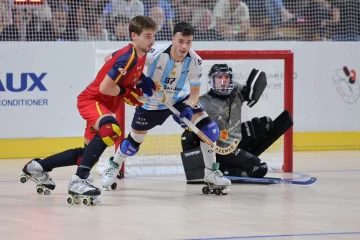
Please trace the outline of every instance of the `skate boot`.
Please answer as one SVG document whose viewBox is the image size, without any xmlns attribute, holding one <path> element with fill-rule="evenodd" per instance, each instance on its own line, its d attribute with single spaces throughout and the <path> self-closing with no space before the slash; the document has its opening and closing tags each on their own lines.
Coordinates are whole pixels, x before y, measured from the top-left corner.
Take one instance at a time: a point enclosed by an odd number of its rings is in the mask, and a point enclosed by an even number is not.
<svg viewBox="0 0 360 240">
<path fill-rule="evenodd" d="M 76 175 L 73 175 L 71 180 L 68 186 L 68 194 L 72 195 L 68 197 L 67 202 L 71 205 L 77 204 L 78 205 L 82 202 L 85 206 L 95 205 L 101 201 L 98 197 L 101 193 L 101 189 L 97 188 L 91 184 L 92 180 L 88 179 L 82 179 Z"/>
<path fill-rule="evenodd" d="M 206 186 L 203 187 L 202 192 L 205 194 L 209 194 L 223 195 L 227 195 L 230 190 L 229 190 L 228 186 L 232 185 L 231 184 L 231 181 L 223 176 L 222 172 L 218 169 L 219 167 L 219 163 L 214 163 L 213 166 L 212 171 L 205 175 L 204 181 L 205 181 Z"/>
<path fill-rule="evenodd" d="M 55 184 L 50 177 L 48 173 L 44 171 L 42 167 L 38 162 L 41 159 L 33 159 L 25 165 L 23 169 L 22 168 L 23 173 L 20 177 L 20 182 L 22 183 L 26 183 L 29 179 L 36 183 L 36 190 L 38 194 L 50 195 L 50 190 L 54 190 L 56 186 Z"/>
<path fill-rule="evenodd" d="M 106 191 L 110 191 L 110 189 L 115 190 L 117 187 L 116 179 L 119 173 L 120 167 L 118 163 L 113 162 L 113 158 L 112 156 L 109 160 L 109 167 L 104 170 L 101 181 L 103 188 Z"/>
</svg>

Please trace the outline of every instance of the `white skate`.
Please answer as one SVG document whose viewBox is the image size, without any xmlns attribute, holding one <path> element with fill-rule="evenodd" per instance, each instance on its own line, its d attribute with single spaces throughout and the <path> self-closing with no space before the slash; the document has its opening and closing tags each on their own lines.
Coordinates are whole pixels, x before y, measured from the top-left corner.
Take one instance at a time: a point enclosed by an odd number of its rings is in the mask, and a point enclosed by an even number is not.
<svg viewBox="0 0 360 240">
<path fill-rule="evenodd" d="M 219 164 L 214 162 L 212 171 L 205 175 L 204 181 L 205 181 L 206 186 L 203 187 L 202 192 L 205 194 L 209 194 L 223 195 L 227 195 L 230 191 L 228 187 L 229 186 L 231 185 L 231 181 L 223 176 L 222 171 L 218 170 Z"/>
<path fill-rule="evenodd" d="M 115 190 L 117 186 L 116 179 L 119 172 L 120 168 L 119 164 L 113 162 L 113 158 L 112 156 L 109 160 L 109 167 L 104 170 L 101 181 L 103 188 L 106 191 L 110 191 L 110 189 Z"/>
<path fill-rule="evenodd" d="M 26 183 L 29 179 L 36 183 L 36 190 L 38 194 L 50 195 L 50 190 L 54 190 L 56 186 L 55 184 L 50 177 L 48 173 L 44 171 L 42 167 L 38 162 L 41 159 L 33 159 L 25 165 L 23 169 L 22 168 L 23 173 L 20 177 L 20 182 L 22 183 Z"/>
<path fill-rule="evenodd" d="M 93 182 L 89 179 L 82 179 L 76 175 L 73 175 L 71 180 L 68 186 L 68 193 L 72 196 L 68 197 L 67 201 L 70 205 L 74 205 L 75 204 L 79 205 L 82 199 L 82 203 L 87 206 L 94 205 L 95 205 L 100 202 L 99 198 L 98 197 L 101 193 L 101 189 L 97 188 L 90 183 Z"/>
</svg>

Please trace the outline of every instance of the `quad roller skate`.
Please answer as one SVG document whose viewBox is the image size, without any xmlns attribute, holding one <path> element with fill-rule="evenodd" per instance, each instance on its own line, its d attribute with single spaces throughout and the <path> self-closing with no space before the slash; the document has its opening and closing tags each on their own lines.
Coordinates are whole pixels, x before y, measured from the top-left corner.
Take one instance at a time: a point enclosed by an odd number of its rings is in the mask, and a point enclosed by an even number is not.
<svg viewBox="0 0 360 240">
<path fill-rule="evenodd" d="M 20 177 L 20 182 L 22 183 L 26 183 L 29 179 L 36 183 L 36 190 L 38 194 L 50 195 L 51 191 L 49 190 L 54 190 L 56 185 L 55 184 L 50 177 L 48 173 L 44 171 L 42 167 L 38 162 L 41 159 L 33 159 L 25 165 L 23 169 L 22 168 L 23 173 Z"/>
<path fill-rule="evenodd" d="M 73 175 L 68 187 L 68 194 L 71 196 L 67 198 L 67 203 L 71 205 L 80 205 L 81 203 L 86 206 L 91 206 L 100 203 L 100 199 L 98 197 L 101 193 L 100 189 L 97 188 L 91 184 L 91 180 L 87 179 L 82 179 L 77 176 L 78 175 Z"/>
<path fill-rule="evenodd" d="M 113 158 L 112 156 L 109 160 L 109 167 L 104 170 L 101 181 L 103 188 L 105 191 L 116 190 L 117 187 L 116 178 L 120 179 L 123 178 L 123 175 L 120 171 L 119 173 L 120 167 L 117 163 L 113 162 Z"/>
<path fill-rule="evenodd" d="M 218 170 L 219 166 L 219 164 L 214 162 L 213 166 L 212 171 L 208 173 L 205 177 L 205 181 L 206 187 L 205 185 L 202 189 L 203 194 L 208 194 L 223 195 L 227 195 L 230 191 L 228 187 L 229 186 L 231 185 L 231 181 L 228 179 L 224 178 L 224 177 L 220 170 Z"/>
</svg>

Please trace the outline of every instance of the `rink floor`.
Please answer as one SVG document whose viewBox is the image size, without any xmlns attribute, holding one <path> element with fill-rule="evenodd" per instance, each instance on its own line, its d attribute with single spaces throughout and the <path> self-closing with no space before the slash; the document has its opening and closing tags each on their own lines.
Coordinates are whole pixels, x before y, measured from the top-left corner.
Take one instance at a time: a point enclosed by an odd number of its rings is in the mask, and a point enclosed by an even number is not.
<svg viewBox="0 0 360 240">
<path fill-rule="evenodd" d="M 37 195 L 34 182 L 20 183 L 19 178 L 23 166 L 28 160 L 0 160 L 0 239 L 9 240 L 50 240 L 83 239 L 90 240 L 127 239 L 269 239 L 296 240 L 300 239 L 319 240 L 351 240 L 360 239 L 360 151 L 349 151 L 337 152 L 294 152 L 294 168 L 296 172 L 292 174 L 272 173 L 269 177 L 283 177 L 301 180 L 317 177 L 317 182 L 309 186 L 289 185 L 258 185 L 232 184 L 230 193 L 226 196 L 204 195 L 201 191 L 202 185 L 186 185 L 184 175 L 152 177 L 131 177 L 118 181 L 118 190 L 109 192 L 102 192 L 100 204 L 92 207 L 72 205 L 67 204 L 67 187 L 70 177 L 75 171 L 75 167 L 57 169 L 50 173 L 57 185 L 56 189 L 49 196 Z M 99 186 L 99 175 L 92 174 L 95 184 Z"/>
</svg>

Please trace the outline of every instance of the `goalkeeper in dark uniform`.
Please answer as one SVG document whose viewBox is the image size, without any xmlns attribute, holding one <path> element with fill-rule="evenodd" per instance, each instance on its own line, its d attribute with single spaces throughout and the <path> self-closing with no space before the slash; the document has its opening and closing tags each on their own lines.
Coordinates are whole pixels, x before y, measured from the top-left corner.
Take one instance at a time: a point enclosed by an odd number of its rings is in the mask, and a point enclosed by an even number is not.
<svg viewBox="0 0 360 240">
<path fill-rule="evenodd" d="M 269 117 L 254 118 L 250 121 L 244 122 L 241 121 L 242 106 L 245 102 L 250 107 L 254 106 L 260 98 L 267 85 L 266 73 L 255 69 L 251 72 L 245 85 L 242 85 L 233 81 L 232 69 L 226 64 L 216 64 L 211 67 L 208 75 L 211 88 L 208 92 L 200 97 L 200 103 L 210 116 L 212 120 L 216 121 L 220 130 L 220 136 L 217 141 L 217 145 L 223 147 L 229 146 L 234 138 L 239 139 L 240 143 L 235 151 L 227 155 L 216 155 L 216 160 L 220 165 L 220 169 L 225 175 L 236 176 L 244 176 L 260 178 L 264 177 L 267 173 L 268 167 L 266 163 L 261 161 L 259 155 L 263 152 L 291 127 L 293 123 L 290 114 L 286 111 L 280 114 L 274 121 Z M 182 145 L 183 151 L 181 154 L 185 172 L 188 183 L 199 182 L 203 179 L 203 175 L 204 163 L 199 145 L 201 140 L 190 129 L 186 128 L 182 135 Z"/>
</svg>

